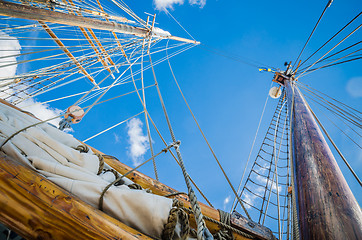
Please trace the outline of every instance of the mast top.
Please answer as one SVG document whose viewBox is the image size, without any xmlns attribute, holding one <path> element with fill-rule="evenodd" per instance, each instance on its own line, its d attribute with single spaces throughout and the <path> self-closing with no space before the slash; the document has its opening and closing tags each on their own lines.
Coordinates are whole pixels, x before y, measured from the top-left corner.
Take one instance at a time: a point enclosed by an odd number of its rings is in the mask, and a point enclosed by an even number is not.
<svg viewBox="0 0 362 240">
<path fill-rule="evenodd" d="M 287 66 L 287 69 L 284 71 L 275 72 L 275 74 L 272 80 L 272 81 L 277 83 L 281 85 L 282 86 L 284 86 L 286 80 L 293 81 L 297 81 L 297 78 L 295 78 L 295 75 L 299 67 L 301 61 L 300 60 L 295 70 L 292 69 L 292 67 L 291 62 L 287 63 L 285 63 L 285 66 Z"/>
</svg>

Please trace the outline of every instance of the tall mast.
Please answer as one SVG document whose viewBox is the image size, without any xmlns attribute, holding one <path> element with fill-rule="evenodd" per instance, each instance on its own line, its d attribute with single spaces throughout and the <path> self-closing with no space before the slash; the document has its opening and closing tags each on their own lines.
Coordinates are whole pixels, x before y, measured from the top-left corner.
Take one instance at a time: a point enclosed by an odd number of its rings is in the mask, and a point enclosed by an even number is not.
<svg viewBox="0 0 362 240">
<path fill-rule="evenodd" d="M 288 109 L 290 109 L 292 159 L 294 174 L 294 189 L 296 200 L 300 239 L 362 239 L 362 214 L 361 209 L 350 189 L 344 177 L 311 112 L 307 103 L 292 78 L 285 77 L 283 83 L 286 88 L 288 101 Z"/>
</svg>

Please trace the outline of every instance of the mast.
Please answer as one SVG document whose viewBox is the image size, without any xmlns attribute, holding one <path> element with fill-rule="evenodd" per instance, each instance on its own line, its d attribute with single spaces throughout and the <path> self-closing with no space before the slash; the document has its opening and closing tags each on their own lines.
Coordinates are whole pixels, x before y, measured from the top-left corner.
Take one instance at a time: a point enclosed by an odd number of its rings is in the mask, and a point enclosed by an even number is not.
<svg viewBox="0 0 362 240">
<path fill-rule="evenodd" d="M 291 112 L 291 133 L 292 161 L 294 173 L 294 189 L 297 209 L 300 239 L 362 239 L 362 214 L 361 209 L 350 189 L 338 166 L 336 161 L 321 132 L 311 112 L 307 103 L 299 90 L 294 83 L 292 76 L 290 79 L 285 78 L 283 83 L 286 87 L 288 102 L 288 108 Z"/>
</svg>

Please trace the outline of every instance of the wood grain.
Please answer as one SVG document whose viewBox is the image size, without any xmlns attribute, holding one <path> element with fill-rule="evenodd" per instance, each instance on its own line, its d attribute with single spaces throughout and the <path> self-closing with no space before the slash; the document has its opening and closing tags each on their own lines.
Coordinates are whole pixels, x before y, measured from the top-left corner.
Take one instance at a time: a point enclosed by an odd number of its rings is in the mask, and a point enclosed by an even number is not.
<svg viewBox="0 0 362 240">
<path fill-rule="evenodd" d="M 54 240 L 67 239 L 141 239 L 145 240 L 150 238 L 142 234 L 111 217 L 85 203 L 32 170 L 10 159 L 1 153 L 0 158 L 0 221 L 9 228 L 27 239 L 50 239 Z"/>
<path fill-rule="evenodd" d="M 294 88 L 294 103 L 291 127 L 292 129 L 292 141 L 295 187 L 295 191 L 297 196 L 298 214 L 301 238 L 304 239 L 362 239 L 362 213 L 360 208 L 340 170 L 333 155 L 309 109 L 299 90 L 286 80 L 286 86 L 288 98 L 288 107 L 291 109 Z"/>
<path fill-rule="evenodd" d="M 163 196 L 174 193 L 179 192 L 167 186 L 148 176 L 136 171 L 127 176 L 136 183 L 141 185 L 144 189 L 149 189 L 155 194 Z M 267 228 L 263 226 L 256 224 L 248 224 L 247 221 L 239 221 L 238 216 L 235 215 L 231 217 L 232 226 L 240 230 L 255 236 L 256 239 L 274 239 L 272 232 Z M 109 156 L 104 157 L 106 163 L 119 172 L 119 173 L 124 174 L 130 171 L 132 168 Z M 212 208 L 200 202 L 199 202 L 203 215 L 216 220 L 219 221 L 220 219 L 219 213 L 217 209 Z M 220 230 L 219 225 L 212 222 L 205 220 L 206 224 L 211 233 L 215 233 Z M 183 195 L 178 195 L 174 197 L 182 201 L 187 208 L 191 209 L 191 207 L 187 196 Z M 196 224 L 193 216 L 191 214 L 190 223 L 193 228 L 196 228 Z M 234 234 L 235 239 L 239 240 L 244 239 L 249 239 L 237 234 Z M 102 153 L 92 147 L 92 150 L 102 154 Z"/>
</svg>

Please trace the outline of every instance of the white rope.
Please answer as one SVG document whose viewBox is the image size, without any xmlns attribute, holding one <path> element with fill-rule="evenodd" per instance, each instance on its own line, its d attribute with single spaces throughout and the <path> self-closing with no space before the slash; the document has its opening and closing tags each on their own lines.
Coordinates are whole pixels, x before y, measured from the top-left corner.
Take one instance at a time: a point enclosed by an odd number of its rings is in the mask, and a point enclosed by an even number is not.
<svg viewBox="0 0 362 240">
<path fill-rule="evenodd" d="M 143 113 L 145 112 L 143 111 L 141 111 L 141 112 L 135 115 L 128 118 L 127 119 L 120 122 L 100 132 L 82 141 L 85 142 L 86 142 L 106 132 L 126 122 L 133 118 L 134 118 Z"/>
</svg>

